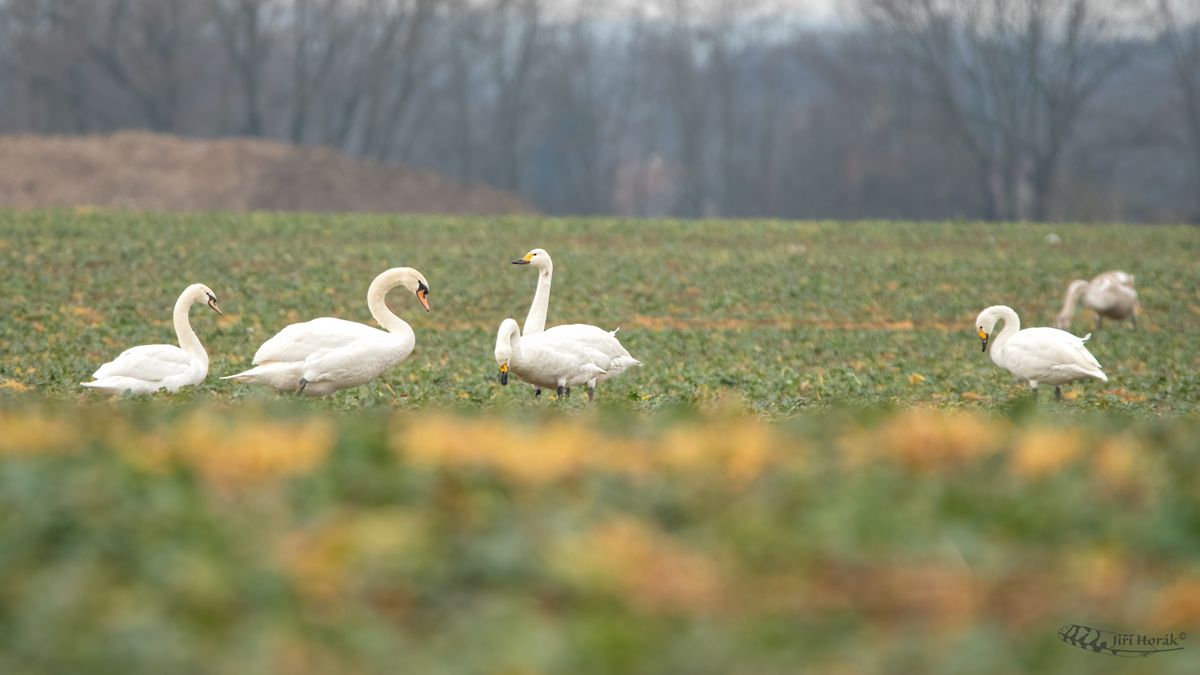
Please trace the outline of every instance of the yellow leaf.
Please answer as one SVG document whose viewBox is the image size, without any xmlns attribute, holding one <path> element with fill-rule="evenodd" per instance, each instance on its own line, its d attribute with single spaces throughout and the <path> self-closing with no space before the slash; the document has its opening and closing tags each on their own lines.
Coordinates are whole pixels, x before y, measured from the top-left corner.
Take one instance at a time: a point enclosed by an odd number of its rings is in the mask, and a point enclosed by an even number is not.
<svg viewBox="0 0 1200 675">
<path fill-rule="evenodd" d="M 926 378 L 923 375 L 915 373 L 910 373 L 907 378 L 911 385 L 915 385 L 919 384 L 925 381 Z"/>
</svg>

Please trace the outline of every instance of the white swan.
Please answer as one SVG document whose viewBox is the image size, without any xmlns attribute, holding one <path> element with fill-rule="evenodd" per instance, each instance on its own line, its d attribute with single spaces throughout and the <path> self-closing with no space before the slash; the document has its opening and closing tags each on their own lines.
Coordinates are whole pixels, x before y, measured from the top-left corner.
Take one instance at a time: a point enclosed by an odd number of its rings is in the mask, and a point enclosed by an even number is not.
<svg viewBox="0 0 1200 675">
<path fill-rule="evenodd" d="M 1122 271 L 1115 270 L 1099 274 L 1090 281 L 1076 280 L 1069 285 L 1063 308 L 1052 324 L 1055 328 L 1066 329 L 1070 326 L 1078 299 L 1082 295 L 1084 307 L 1097 313 L 1097 331 L 1101 326 L 1104 318 L 1118 320 L 1131 319 L 1133 326 L 1137 327 L 1137 316 L 1140 308 L 1134 283 L 1134 277 Z"/>
<path fill-rule="evenodd" d="M 986 352 L 991 333 L 996 323 L 1002 319 L 1005 323 L 1004 328 L 992 341 L 991 357 L 994 362 L 1030 384 L 1036 401 L 1039 382 L 1054 385 L 1056 398 L 1061 400 L 1060 385 L 1081 379 L 1092 378 L 1107 382 L 1108 380 L 1099 363 L 1083 344 L 1091 335 L 1081 338 L 1056 328 L 1038 327 L 1021 330 L 1019 316 L 1008 306 L 993 306 L 984 310 L 977 318 L 977 331 Z"/>
<path fill-rule="evenodd" d="M 583 324 L 571 324 L 545 329 L 553 270 L 552 259 L 544 249 L 537 248 L 512 264 L 529 265 L 539 270 L 539 277 L 534 299 L 525 323 L 523 335 L 527 338 L 544 332 L 555 337 L 575 340 L 587 348 L 604 355 L 608 360 L 607 364 L 596 363 L 607 372 L 587 382 L 589 401 L 593 398 L 595 386 L 622 373 L 629 368 L 643 365 L 640 361 L 632 357 L 615 336 L 617 330 L 607 331 L 595 326 Z M 539 387 L 535 392 L 535 397 L 541 393 Z"/>
<path fill-rule="evenodd" d="M 333 318 L 320 318 L 286 327 L 261 346 L 253 358 L 255 368 L 221 379 L 232 379 L 238 382 L 263 385 L 313 396 L 326 396 L 340 390 L 357 387 L 386 372 L 406 359 L 415 346 L 415 335 L 411 327 L 388 309 L 384 299 L 390 289 L 401 285 L 414 293 L 428 312 L 429 287 L 424 277 L 412 268 L 394 268 L 381 273 L 368 288 L 367 303 L 373 317 L 387 332 L 359 323 Z"/>
<path fill-rule="evenodd" d="M 207 354 L 190 325 L 189 308 L 196 303 L 205 303 L 220 314 L 215 295 L 208 287 L 202 284 L 193 284 L 184 290 L 174 306 L 173 319 L 179 345 L 150 345 L 134 347 L 123 352 L 113 361 L 102 365 L 93 375 L 96 381 L 79 384 L 109 394 L 118 395 L 128 391 L 134 394 L 145 394 L 164 389 L 172 393 L 177 392 L 181 387 L 201 383 L 207 375 L 209 362 Z"/>
<path fill-rule="evenodd" d="M 554 388 L 560 398 L 569 394 L 569 388 L 585 383 L 605 374 L 605 369 L 593 361 L 607 358 L 572 340 L 556 338 L 547 332 L 522 337 L 516 321 L 507 317 L 502 323 L 498 332 L 494 357 L 500 369 L 501 384 L 506 386 L 510 372 L 522 380 L 539 388 Z"/>
</svg>

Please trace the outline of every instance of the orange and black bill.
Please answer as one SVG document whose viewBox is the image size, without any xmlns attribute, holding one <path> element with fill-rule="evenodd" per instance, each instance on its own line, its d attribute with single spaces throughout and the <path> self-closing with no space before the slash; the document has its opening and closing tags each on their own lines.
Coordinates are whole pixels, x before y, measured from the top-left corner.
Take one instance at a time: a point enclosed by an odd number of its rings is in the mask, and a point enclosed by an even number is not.
<svg viewBox="0 0 1200 675">
<path fill-rule="evenodd" d="M 500 367 L 500 382 L 502 386 L 507 385 L 508 377 L 508 368 L 507 364 L 502 364 Z"/>
<path fill-rule="evenodd" d="M 989 336 L 987 333 L 982 330 L 978 330 L 978 334 L 982 341 L 982 351 L 986 352 Z"/>
<path fill-rule="evenodd" d="M 533 254 L 528 254 L 521 259 L 513 261 L 512 260 L 512 264 L 519 265 L 529 265 Z"/>
<path fill-rule="evenodd" d="M 430 307 L 427 298 L 429 291 L 428 286 L 423 282 L 419 281 L 418 290 L 416 291 L 416 295 L 427 311 L 430 311 Z"/>
</svg>

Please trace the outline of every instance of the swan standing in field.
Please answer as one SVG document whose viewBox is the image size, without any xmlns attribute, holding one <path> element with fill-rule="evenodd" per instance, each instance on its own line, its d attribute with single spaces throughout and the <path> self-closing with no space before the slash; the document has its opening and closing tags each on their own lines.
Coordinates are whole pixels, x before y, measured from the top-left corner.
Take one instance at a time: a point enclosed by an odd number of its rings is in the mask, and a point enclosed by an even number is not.
<svg viewBox="0 0 1200 675">
<path fill-rule="evenodd" d="M 152 393 L 162 389 L 175 394 L 181 387 L 201 383 L 207 375 L 209 362 L 207 354 L 190 325 L 189 308 L 196 303 L 205 303 L 220 315 L 215 294 L 204 284 L 193 284 L 184 290 L 174 306 L 173 319 L 179 345 L 149 345 L 134 347 L 123 352 L 113 361 L 102 365 L 93 375 L 95 381 L 81 384 L 92 389 L 117 396 L 127 391 L 136 394 Z"/>
<path fill-rule="evenodd" d="M 539 388 L 555 388 L 560 399 L 569 392 L 569 388 L 591 381 L 607 372 L 595 360 L 605 361 L 604 355 L 588 349 L 574 340 L 557 338 L 546 332 L 523 337 L 515 320 L 507 317 L 502 323 L 498 332 L 494 357 L 500 369 L 501 384 L 506 386 L 510 372 L 522 380 Z"/>
<path fill-rule="evenodd" d="M 997 322 L 1003 320 L 1005 324 L 1001 332 L 992 339 L 991 357 L 994 362 L 1030 384 L 1036 401 L 1039 383 L 1055 385 L 1055 398 L 1061 400 L 1060 385 L 1081 379 L 1092 378 L 1107 382 L 1107 378 L 1098 362 L 1083 344 L 1091 335 L 1081 338 L 1056 328 L 1038 327 L 1021 330 L 1019 316 L 1008 306 L 993 306 L 984 310 L 977 318 L 977 332 L 983 343 L 983 351 L 987 351 L 989 338 Z"/>
<path fill-rule="evenodd" d="M 333 318 L 320 318 L 286 327 L 261 346 L 253 358 L 255 368 L 224 378 L 244 383 L 259 384 L 312 396 L 326 396 L 340 390 L 357 387 L 388 371 L 406 359 L 415 346 L 415 334 L 409 325 L 389 310 L 384 299 L 388 291 L 397 286 L 403 286 L 415 294 L 427 311 L 429 287 L 424 277 L 412 268 L 394 268 L 381 273 L 368 288 L 367 303 L 373 317 L 386 332 L 360 323 Z"/>
<path fill-rule="evenodd" d="M 1100 328 L 1104 318 L 1119 320 L 1130 319 L 1136 329 L 1139 305 L 1133 276 L 1121 271 L 1110 271 L 1098 275 L 1089 282 L 1082 280 L 1075 280 L 1069 285 L 1063 308 L 1052 324 L 1055 328 L 1066 329 L 1070 326 L 1078 299 L 1082 295 L 1084 307 L 1097 313 L 1096 331 Z"/>
<path fill-rule="evenodd" d="M 553 270 L 552 259 L 546 251 L 539 248 L 532 251 L 522 258 L 512 262 L 517 265 L 529 265 L 540 271 L 534 299 L 524 326 L 524 338 L 543 333 L 554 337 L 575 340 L 586 348 L 604 355 L 609 360 L 607 364 L 596 363 L 607 372 L 587 381 L 589 401 L 593 398 L 596 385 L 619 375 L 629 368 L 642 365 L 640 361 L 632 357 L 615 336 L 617 330 L 606 331 L 596 326 L 581 324 L 563 325 L 545 329 Z M 535 388 L 535 396 L 540 395 L 540 388 Z"/>
</svg>

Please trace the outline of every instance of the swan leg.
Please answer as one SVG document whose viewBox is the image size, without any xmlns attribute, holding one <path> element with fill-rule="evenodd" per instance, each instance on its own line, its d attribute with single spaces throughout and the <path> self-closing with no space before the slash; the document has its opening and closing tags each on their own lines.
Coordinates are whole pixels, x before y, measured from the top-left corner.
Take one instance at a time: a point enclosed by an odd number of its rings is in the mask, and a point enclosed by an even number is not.
<svg viewBox="0 0 1200 675">
<path fill-rule="evenodd" d="M 303 376 L 299 381 L 299 386 L 296 392 L 298 394 L 302 394 L 308 382 Z"/>
<path fill-rule="evenodd" d="M 568 398 L 570 395 L 571 388 L 567 387 L 565 390 L 565 394 Z"/>
<path fill-rule="evenodd" d="M 541 396 L 542 392 L 541 388 L 535 388 L 534 393 L 535 398 L 536 398 Z"/>
<path fill-rule="evenodd" d="M 1131 317 L 1132 324 L 1135 330 L 1138 326 L 1137 319 L 1137 314 L 1132 314 Z"/>
<path fill-rule="evenodd" d="M 1059 386 L 1055 386 L 1055 391 L 1056 401 L 1060 401 L 1061 403 L 1062 397 L 1061 390 Z"/>
<path fill-rule="evenodd" d="M 1103 320 L 1103 316 L 1097 315 L 1097 318 L 1096 331 L 1099 331 L 1102 325 Z"/>
<path fill-rule="evenodd" d="M 560 384 L 557 388 L 557 395 L 559 399 L 562 399 L 564 395 L 564 387 Z"/>
<path fill-rule="evenodd" d="M 589 402 L 592 402 L 594 398 L 594 386 L 588 386 L 587 391 Z"/>
<path fill-rule="evenodd" d="M 1038 397 L 1038 388 L 1036 385 L 1032 387 L 1032 398 L 1034 402 L 1036 402 Z"/>
</svg>

